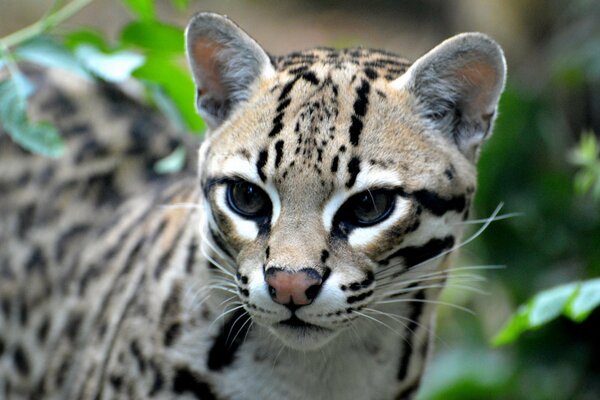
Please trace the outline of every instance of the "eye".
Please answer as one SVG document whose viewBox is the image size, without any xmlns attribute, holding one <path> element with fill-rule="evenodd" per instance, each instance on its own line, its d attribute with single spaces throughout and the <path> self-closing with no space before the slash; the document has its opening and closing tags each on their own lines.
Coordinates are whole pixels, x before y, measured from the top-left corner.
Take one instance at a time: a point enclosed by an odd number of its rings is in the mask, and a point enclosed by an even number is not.
<svg viewBox="0 0 600 400">
<path fill-rule="evenodd" d="M 338 212 L 338 221 L 360 227 L 365 227 L 374 225 L 386 219 L 391 213 L 394 207 L 395 203 L 396 194 L 392 191 L 388 189 L 376 189 L 378 190 L 364 191 L 353 196 L 344 203 Z"/>
<path fill-rule="evenodd" d="M 268 217 L 271 212 L 271 203 L 267 194 L 260 188 L 256 185 L 245 181 L 237 180 L 239 181 L 232 181 L 227 184 L 227 201 L 230 208 L 243 217 L 248 218 L 261 218 Z"/>
</svg>

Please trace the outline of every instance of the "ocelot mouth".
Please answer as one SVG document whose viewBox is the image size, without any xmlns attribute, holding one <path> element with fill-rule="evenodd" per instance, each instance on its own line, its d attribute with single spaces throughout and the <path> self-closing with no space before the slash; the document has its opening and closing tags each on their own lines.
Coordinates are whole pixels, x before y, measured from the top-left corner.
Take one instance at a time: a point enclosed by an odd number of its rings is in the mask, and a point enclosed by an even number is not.
<svg viewBox="0 0 600 400">
<path fill-rule="evenodd" d="M 280 324 L 285 325 L 292 327 L 299 328 L 309 328 L 326 329 L 315 325 L 311 324 L 300 319 L 294 314 L 288 319 L 280 322 Z"/>
<path fill-rule="evenodd" d="M 288 319 L 280 322 L 273 326 L 273 332 L 289 346 L 293 348 L 302 349 L 312 349 L 320 347 L 338 334 L 334 330 L 307 322 L 300 319 L 294 314 Z"/>
</svg>

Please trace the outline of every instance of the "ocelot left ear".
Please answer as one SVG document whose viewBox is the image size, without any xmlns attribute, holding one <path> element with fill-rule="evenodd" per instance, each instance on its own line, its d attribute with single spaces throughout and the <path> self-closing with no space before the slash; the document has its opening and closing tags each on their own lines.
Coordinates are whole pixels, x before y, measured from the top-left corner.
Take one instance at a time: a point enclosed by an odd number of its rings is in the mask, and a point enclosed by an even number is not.
<svg viewBox="0 0 600 400">
<path fill-rule="evenodd" d="M 216 128 L 230 116 L 234 110 L 249 98 L 256 84 L 261 78 L 265 78 L 274 73 L 274 69 L 266 52 L 259 46 L 257 42 L 226 17 L 211 13 L 199 13 L 192 18 L 186 29 L 186 52 L 197 90 L 196 104 L 199 113 L 211 128 Z"/>
<path fill-rule="evenodd" d="M 498 101 L 505 84 L 506 64 L 502 50 L 498 44 L 484 34 L 478 33 L 465 33 L 453 37 L 443 42 L 415 62 L 406 73 L 391 84 L 397 88 L 408 90 L 417 100 L 417 112 L 430 121 L 433 127 L 455 143 L 463 154 L 472 162 L 476 161 L 482 141 L 490 134 L 496 113 Z"/>
</svg>

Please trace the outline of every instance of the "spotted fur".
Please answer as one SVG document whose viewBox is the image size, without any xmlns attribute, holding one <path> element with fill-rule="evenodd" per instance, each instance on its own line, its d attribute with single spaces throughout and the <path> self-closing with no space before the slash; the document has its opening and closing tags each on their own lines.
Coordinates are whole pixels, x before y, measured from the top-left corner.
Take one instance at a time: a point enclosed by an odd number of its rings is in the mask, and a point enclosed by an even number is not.
<svg viewBox="0 0 600 400">
<path fill-rule="evenodd" d="M 445 42 L 414 63 L 380 50 L 317 48 L 280 57 L 270 56 L 252 39 L 225 17 L 206 13 L 195 15 L 186 32 L 188 58 L 198 90 L 197 109 L 211 127 L 199 149 L 199 175 L 192 164 L 176 176 L 156 175 L 152 165 L 179 145 L 193 152 L 195 145 L 171 133 L 167 124 L 151 110 L 114 87 L 84 81 L 61 72 L 25 68 L 39 90 L 31 99 L 33 117 L 55 122 L 68 142 L 67 156 L 55 160 L 29 155 L 0 135 L 0 397 L 8 399 L 164 399 L 412 399 L 418 388 L 429 351 L 435 302 L 447 276 L 450 255 L 458 246 L 476 184 L 475 164 L 480 143 L 489 135 L 504 80 L 504 61 L 500 47 L 482 34 L 463 34 Z M 388 213 L 369 226 L 356 222 L 353 199 L 361 195 L 381 196 Z M 262 214 L 243 214 L 231 199 L 235 185 L 260 194 Z"/>
</svg>

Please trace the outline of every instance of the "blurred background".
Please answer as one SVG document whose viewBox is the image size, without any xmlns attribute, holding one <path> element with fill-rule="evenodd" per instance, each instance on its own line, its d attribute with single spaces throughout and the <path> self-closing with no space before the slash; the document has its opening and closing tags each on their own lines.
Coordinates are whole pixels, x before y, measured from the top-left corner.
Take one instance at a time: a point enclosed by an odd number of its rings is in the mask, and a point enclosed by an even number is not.
<svg viewBox="0 0 600 400">
<path fill-rule="evenodd" d="M 477 291 L 466 289 L 460 278 L 446 290 L 444 301 L 473 309 L 474 315 L 446 306 L 440 306 L 436 350 L 419 399 L 568 399 L 589 400 L 600 399 L 600 310 L 591 313 L 578 323 L 564 316 L 553 317 L 561 312 L 559 308 L 534 329 L 528 330 L 507 344 L 496 348 L 490 342 L 519 307 L 542 290 L 572 282 L 600 277 L 600 165 L 596 135 L 600 130 L 600 2 L 596 0 L 424 0 L 416 1 L 378 0 L 275 0 L 160 0 L 152 1 L 120 0 L 94 0 L 73 17 L 52 29 L 53 41 L 62 42 L 71 50 L 82 44 L 93 44 L 108 55 L 134 48 L 151 60 L 154 45 L 131 34 L 127 40 L 123 28 L 133 21 L 157 20 L 169 26 L 183 27 L 192 13 L 201 10 L 226 14 L 258 40 L 270 52 L 277 54 L 314 46 L 360 46 L 388 49 L 413 60 L 447 37 L 465 31 L 482 31 L 494 37 L 506 51 L 509 81 L 501 102 L 495 133 L 482 151 L 475 215 L 480 218 L 488 217 L 503 202 L 502 213 L 520 213 L 515 217 L 493 222 L 476 240 L 463 249 L 457 267 L 498 265 L 504 268 L 480 268 L 472 270 L 486 281 L 466 284 Z M 50 9 L 62 5 L 50 0 L 0 0 L 0 39 L 40 19 Z M 143 72 L 133 71 L 131 77 L 164 84 L 165 77 L 153 78 L 150 66 Z M 165 88 L 177 107 L 190 99 L 177 99 L 178 88 Z M 189 130 L 202 131 L 202 123 L 186 115 Z M 588 294 L 597 305 L 600 287 Z M 175 64 L 181 67 L 181 49 L 177 46 Z M 152 8 L 144 11 L 139 4 Z"/>
</svg>

